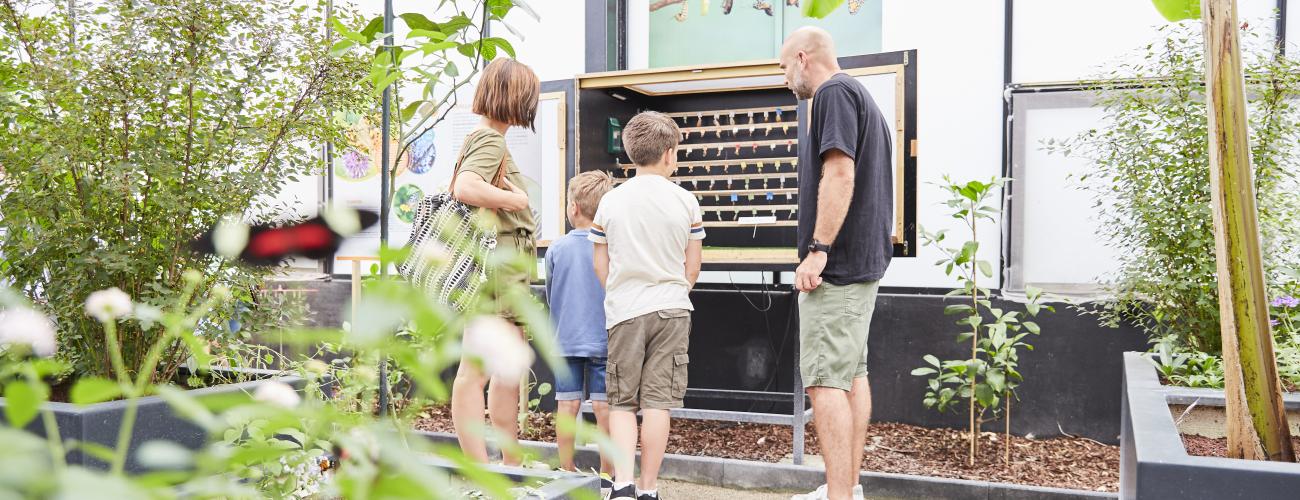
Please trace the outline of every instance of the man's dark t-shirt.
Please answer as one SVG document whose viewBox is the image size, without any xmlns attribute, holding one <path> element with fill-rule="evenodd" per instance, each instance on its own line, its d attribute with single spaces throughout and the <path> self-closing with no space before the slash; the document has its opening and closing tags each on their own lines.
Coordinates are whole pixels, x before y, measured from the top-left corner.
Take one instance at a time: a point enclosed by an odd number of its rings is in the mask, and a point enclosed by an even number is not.
<svg viewBox="0 0 1300 500">
<path fill-rule="evenodd" d="M 823 154 L 832 149 L 840 150 L 855 161 L 854 189 L 846 217 L 835 241 L 827 242 L 832 246 L 822 278 L 833 285 L 845 285 L 882 279 L 892 257 L 891 231 L 893 223 L 892 147 L 888 123 L 862 84 L 846 74 L 838 73 L 820 86 L 814 95 L 807 130 L 799 140 L 798 241 L 799 258 L 803 259 L 812 240 L 817 217 L 818 191 L 823 172 Z"/>
</svg>

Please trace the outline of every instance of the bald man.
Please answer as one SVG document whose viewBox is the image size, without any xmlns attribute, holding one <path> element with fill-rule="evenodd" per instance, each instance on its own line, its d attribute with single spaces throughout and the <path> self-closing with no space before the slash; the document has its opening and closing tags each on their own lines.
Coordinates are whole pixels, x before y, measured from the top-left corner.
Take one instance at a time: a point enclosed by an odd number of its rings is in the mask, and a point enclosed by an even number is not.
<svg viewBox="0 0 1300 500">
<path fill-rule="evenodd" d="M 794 496 L 794 500 L 850 500 L 864 497 L 858 478 L 871 409 L 867 369 L 867 335 L 879 285 L 891 259 L 892 189 L 890 126 L 861 83 L 840 71 L 832 38 L 822 29 L 807 26 L 792 33 L 781 48 L 780 61 L 788 86 L 800 100 L 812 99 L 807 130 L 799 141 L 798 242 L 801 262 L 796 271 L 796 287 L 800 292 L 800 373 L 814 409 L 814 422 L 825 464 L 827 483 L 811 493 Z"/>
</svg>

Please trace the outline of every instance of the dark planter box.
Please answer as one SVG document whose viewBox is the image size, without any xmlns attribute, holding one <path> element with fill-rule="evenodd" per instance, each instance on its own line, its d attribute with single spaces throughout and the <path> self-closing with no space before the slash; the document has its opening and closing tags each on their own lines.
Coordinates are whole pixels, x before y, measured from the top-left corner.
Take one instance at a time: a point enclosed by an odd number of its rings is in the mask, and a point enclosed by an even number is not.
<svg viewBox="0 0 1300 500">
<path fill-rule="evenodd" d="M 149 396 L 138 399 L 136 422 L 133 429 L 126 465 L 128 472 L 144 472 L 143 467 L 137 462 L 135 451 L 139 445 L 152 440 L 170 441 L 195 451 L 206 443 L 207 435 L 203 429 L 174 413 L 169 405 L 160 396 Z M 49 402 L 42 407 L 53 411 L 62 440 L 95 443 L 111 448 L 116 446 L 120 426 L 127 407 L 126 399 L 82 406 L 69 403 Z M 259 370 L 246 371 L 269 378 L 241 383 L 216 386 L 188 391 L 191 396 L 198 399 L 210 396 L 242 392 L 252 393 L 261 384 L 271 381 L 277 381 L 300 387 L 304 380 L 295 376 L 276 376 L 275 372 Z M 67 456 L 68 463 L 107 470 L 108 464 L 74 449 Z M 26 430 L 40 436 L 45 436 L 45 426 L 39 416 L 26 426 Z M 0 409 L 6 404 L 5 398 L 0 398 Z M 0 410 L 0 422 L 4 422 L 4 413 Z"/>
<path fill-rule="evenodd" d="M 1124 388 L 1122 392 L 1122 418 L 1120 499 L 1240 499 L 1245 500 L 1296 499 L 1300 494 L 1300 464 L 1191 456 L 1187 454 L 1169 405 L 1223 406 L 1222 391 L 1192 390 L 1161 385 L 1154 367 L 1137 353 L 1124 353 Z M 1300 409 L 1300 399 L 1290 396 L 1287 401 L 1288 410 Z"/>
</svg>

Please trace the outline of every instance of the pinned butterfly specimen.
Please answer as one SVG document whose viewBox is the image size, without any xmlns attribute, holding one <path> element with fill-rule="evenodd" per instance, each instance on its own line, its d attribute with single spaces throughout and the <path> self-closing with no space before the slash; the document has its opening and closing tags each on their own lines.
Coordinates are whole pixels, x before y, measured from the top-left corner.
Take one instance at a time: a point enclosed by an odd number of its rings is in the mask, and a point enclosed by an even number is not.
<svg viewBox="0 0 1300 500">
<path fill-rule="evenodd" d="M 378 222 L 380 216 L 372 211 L 339 207 L 325 210 L 320 216 L 301 222 L 283 226 L 264 224 L 250 226 L 230 218 L 223 219 L 213 228 L 191 242 L 191 249 L 197 252 L 211 254 L 257 266 L 275 265 L 291 257 L 297 256 L 315 259 L 327 258 L 336 251 L 345 239 Z"/>
<path fill-rule="evenodd" d="M 767 15 L 772 16 L 774 15 L 773 7 L 771 3 L 767 1 L 763 0 L 757 0 L 752 7 L 755 9 L 764 11 Z"/>
</svg>

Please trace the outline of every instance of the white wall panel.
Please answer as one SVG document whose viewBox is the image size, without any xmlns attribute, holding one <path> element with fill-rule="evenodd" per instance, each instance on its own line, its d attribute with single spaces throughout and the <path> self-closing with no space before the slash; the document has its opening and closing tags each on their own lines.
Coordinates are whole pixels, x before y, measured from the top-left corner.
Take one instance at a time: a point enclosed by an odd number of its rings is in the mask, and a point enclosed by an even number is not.
<svg viewBox="0 0 1300 500">
<path fill-rule="evenodd" d="M 945 173 L 957 180 L 987 179 L 999 175 L 1001 158 L 1001 114 L 1003 15 L 1002 2 L 993 0 L 946 2 L 903 0 L 885 0 L 883 6 L 883 51 L 918 49 L 918 223 L 929 231 L 952 228 L 951 238 L 957 237 L 958 222 L 947 216 L 946 195 L 937 185 Z M 895 258 L 882 284 L 888 286 L 921 287 L 949 287 L 956 283 L 933 264 L 941 256 L 937 250 L 921 247 L 916 258 Z M 1001 229 L 989 224 L 981 235 L 979 257 L 999 266 Z M 996 288 L 998 282 L 987 283 Z"/>
</svg>

